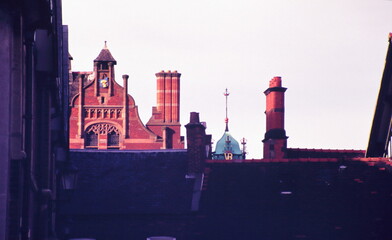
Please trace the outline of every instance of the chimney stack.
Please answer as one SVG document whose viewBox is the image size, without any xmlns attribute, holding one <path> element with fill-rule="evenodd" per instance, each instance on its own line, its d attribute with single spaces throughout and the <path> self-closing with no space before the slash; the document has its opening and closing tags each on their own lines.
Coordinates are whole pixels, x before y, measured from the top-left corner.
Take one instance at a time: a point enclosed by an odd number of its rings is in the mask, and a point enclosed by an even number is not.
<svg viewBox="0 0 392 240">
<path fill-rule="evenodd" d="M 168 123 L 178 123 L 180 119 L 179 120 L 180 98 L 180 78 L 181 74 L 176 71 L 170 72 L 172 71 L 163 71 L 156 73 L 157 81 L 157 110 L 162 113 L 163 118 L 163 122 Z"/>
<path fill-rule="evenodd" d="M 206 148 L 206 139 L 205 126 L 200 122 L 199 117 L 199 113 L 195 112 L 191 112 L 190 117 L 190 122 L 185 125 L 187 133 L 187 141 L 188 163 L 188 174 L 202 173 L 204 170 L 204 163 L 208 153 L 209 149 Z"/>
<path fill-rule="evenodd" d="M 128 137 L 128 119 L 129 117 L 128 112 L 129 108 L 128 97 L 128 83 L 129 75 L 124 75 L 122 76 L 123 80 L 123 85 L 124 89 L 123 98 L 123 128 L 124 132 L 123 133 L 123 137 L 124 139 Z"/>
<path fill-rule="evenodd" d="M 184 149 L 184 140 L 182 136 L 180 136 L 181 127 L 180 120 L 180 80 L 181 74 L 176 71 L 163 71 L 163 70 L 155 74 L 157 78 L 157 103 L 156 107 L 153 107 L 152 116 L 146 124 L 147 128 L 159 136 L 163 138 L 163 144 L 162 148 L 167 149 L 173 148 L 176 149 Z"/>
<path fill-rule="evenodd" d="M 263 141 L 264 145 L 264 159 L 280 159 L 285 157 L 286 150 L 287 146 L 287 138 L 284 126 L 284 114 L 285 110 L 284 103 L 284 95 L 287 88 L 282 87 L 282 82 L 281 77 L 275 77 L 270 80 L 268 89 L 264 93 L 266 96 L 266 131 L 265 136 Z"/>
</svg>

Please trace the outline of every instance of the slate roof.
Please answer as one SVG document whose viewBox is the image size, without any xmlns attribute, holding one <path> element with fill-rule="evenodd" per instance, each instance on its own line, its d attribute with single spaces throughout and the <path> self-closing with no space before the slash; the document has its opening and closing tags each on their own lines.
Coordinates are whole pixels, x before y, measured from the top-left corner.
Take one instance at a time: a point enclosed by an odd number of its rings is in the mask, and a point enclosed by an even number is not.
<svg viewBox="0 0 392 240">
<path fill-rule="evenodd" d="M 322 162 L 316 163 L 259 163 L 253 164 L 235 163 L 229 164 L 215 163 L 211 161 L 208 165 L 208 183 L 201 202 L 201 211 L 206 215 L 205 226 L 219 222 L 219 226 L 206 230 L 199 239 L 341 239 L 382 239 L 389 238 L 389 224 L 392 219 L 391 195 L 392 175 L 375 167 L 369 167 L 366 163 L 350 161 Z"/>
<path fill-rule="evenodd" d="M 79 93 L 79 85 L 80 77 L 83 76 L 84 76 L 83 81 L 83 86 L 86 86 L 93 80 L 88 77 L 94 73 L 91 71 L 74 71 L 70 73 L 69 74 L 69 98 L 69 103 L 71 104 L 72 99 L 76 96 L 75 95 Z"/>
<path fill-rule="evenodd" d="M 271 163 L 255 162 L 245 163 L 209 161 L 206 165 L 204 189 L 202 194 L 200 211 L 192 213 L 188 212 L 159 214 L 120 214 L 76 215 L 72 216 L 70 237 L 90 237 L 99 240 L 108 240 L 145 239 L 150 236 L 165 235 L 187 240 L 246 239 L 286 240 L 295 239 L 339 240 L 366 239 L 390 239 L 390 224 L 392 220 L 392 176 L 389 172 L 360 161 L 336 160 L 335 161 L 313 162 L 285 162 Z"/>
<path fill-rule="evenodd" d="M 287 152 L 287 158 L 349 158 L 364 157 L 366 151 L 362 150 L 351 150 L 329 149 L 317 149 L 297 148 L 288 148 L 286 154 Z"/>
<path fill-rule="evenodd" d="M 136 213 L 140 214 L 153 213 L 174 213 L 189 212 L 191 208 L 191 202 L 193 190 L 193 179 L 186 179 L 186 158 L 187 154 L 185 150 L 157 151 L 110 151 L 88 150 L 71 150 L 70 157 L 79 171 L 79 175 L 77 187 L 70 201 L 64 204 L 62 208 L 62 213 L 82 215 L 87 214 L 97 215 L 102 214 L 125 214 Z"/>
<path fill-rule="evenodd" d="M 108 48 L 104 47 L 106 48 L 103 48 L 97 57 L 94 61 L 95 62 L 114 62 L 114 64 L 118 63 L 116 61 L 110 52 Z"/>
</svg>

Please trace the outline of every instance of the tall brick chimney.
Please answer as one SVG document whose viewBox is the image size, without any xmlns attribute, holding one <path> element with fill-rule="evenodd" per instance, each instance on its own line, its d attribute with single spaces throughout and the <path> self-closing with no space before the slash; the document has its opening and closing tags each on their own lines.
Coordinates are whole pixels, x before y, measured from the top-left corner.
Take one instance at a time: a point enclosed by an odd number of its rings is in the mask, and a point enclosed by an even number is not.
<svg viewBox="0 0 392 240">
<path fill-rule="evenodd" d="M 171 71 L 162 72 L 156 73 L 157 81 L 157 110 L 162 113 L 162 118 L 163 122 L 167 122 L 168 123 L 172 122 L 174 123 L 179 122 L 180 96 L 180 78 L 181 74 L 176 71 L 171 72 Z"/>
<path fill-rule="evenodd" d="M 184 126 L 186 127 L 188 161 L 188 174 L 201 173 L 203 172 L 205 159 L 208 157 L 209 151 L 206 147 L 206 139 L 205 126 L 200 122 L 199 117 L 199 113 L 195 112 L 190 112 L 190 122 Z"/>
<path fill-rule="evenodd" d="M 157 81 L 157 104 L 155 108 L 154 106 L 152 116 L 146 125 L 148 128 L 163 139 L 163 149 L 177 148 L 183 148 L 183 139 L 180 135 L 180 130 L 181 126 L 180 121 L 180 80 L 181 74 L 176 71 L 163 71 L 156 73 Z"/>
<path fill-rule="evenodd" d="M 285 110 L 284 105 L 284 95 L 287 88 L 282 87 L 282 82 L 281 77 L 275 77 L 269 81 L 269 87 L 264 93 L 266 96 L 266 131 L 265 136 L 263 141 L 264 145 L 264 154 L 263 158 L 268 159 L 279 159 L 284 158 L 287 146 L 287 138 L 284 126 L 284 114 Z"/>
</svg>

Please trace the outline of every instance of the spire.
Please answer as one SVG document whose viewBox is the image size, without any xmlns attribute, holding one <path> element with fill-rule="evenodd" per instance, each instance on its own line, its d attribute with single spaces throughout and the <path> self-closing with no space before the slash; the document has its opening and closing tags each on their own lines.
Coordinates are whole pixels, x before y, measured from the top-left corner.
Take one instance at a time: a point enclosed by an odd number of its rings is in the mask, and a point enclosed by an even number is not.
<svg viewBox="0 0 392 240">
<path fill-rule="evenodd" d="M 226 125 L 225 132 L 228 132 L 229 131 L 228 126 L 228 120 L 229 122 L 228 115 L 228 97 L 230 94 L 228 91 L 227 87 L 224 93 L 224 95 L 226 99 L 226 116 L 225 121 Z"/>
<path fill-rule="evenodd" d="M 222 94 L 225 96 L 226 100 L 226 116 L 225 120 L 226 126 L 225 131 L 222 137 L 221 138 L 216 144 L 215 153 L 214 151 L 212 159 L 222 160 L 243 159 L 242 155 L 243 155 L 240 149 L 239 144 L 233 137 L 230 133 L 229 131 L 228 124 L 228 97 L 230 94 L 227 88 L 226 88 L 224 93 Z"/>
<path fill-rule="evenodd" d="M 116 64 L 116 60 L 115 60 L 107 47 L 107 41 L 104 42 L 104 47 L 101 51 L 98 56 L 94 61 L 95 62 L 114 62 L 112 63 Z"/>
</svg>

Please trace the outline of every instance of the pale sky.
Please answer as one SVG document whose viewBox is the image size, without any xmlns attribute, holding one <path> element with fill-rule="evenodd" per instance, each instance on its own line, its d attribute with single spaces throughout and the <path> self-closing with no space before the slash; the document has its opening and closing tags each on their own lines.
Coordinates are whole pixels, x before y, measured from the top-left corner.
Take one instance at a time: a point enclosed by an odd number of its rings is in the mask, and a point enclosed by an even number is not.
<svg viewBox="0 0 392 240">
<path fill-rule="evenodd" d="M 248 158 L 262 159 L 262 141 L 265 131 L 265 97 L 263 93 L 272 77 L 281 75 L 286 92 L 286 132 L 289 137 L 287 147 L 338 149 L 366 149 L 377 96 L 384 67 L 387 48 L 388 33 L 392 31 L 392 1 L 384 0 L 202 0 L 195 1 L 183 0 L 127 0 L 63 0 L 63 23 L 69 26 L 69 50 L 74 59 L 72 67 L 74 71 L 92 71 L 94 61 L 107 40 L 109 49 L 116 60 L 116 80 L 121 84 L 123 74 L 130 74 L 129 91 L 136 101 L 142 121 L 146 123 L 151 115 L 151 108 L 156 105 L 156 73 L 162 70 L 178 70 L 181 74 L 181 122 L 183 126 L 188 123 L 190 112 L 199 112 L 201 120 L 207 122 L 207 133 L 212 134 L 213 140 L 218 141 L 224 132 L 225 107 L 224 90 L 229 88 L 229 126 L 231 134 L 239 141 L 244 136 L 247 140 Z M 182 127 L 182 136 L 187 133 Z"/>
</svg>

